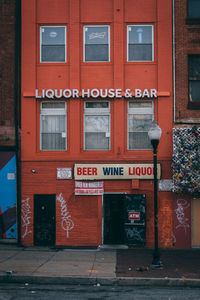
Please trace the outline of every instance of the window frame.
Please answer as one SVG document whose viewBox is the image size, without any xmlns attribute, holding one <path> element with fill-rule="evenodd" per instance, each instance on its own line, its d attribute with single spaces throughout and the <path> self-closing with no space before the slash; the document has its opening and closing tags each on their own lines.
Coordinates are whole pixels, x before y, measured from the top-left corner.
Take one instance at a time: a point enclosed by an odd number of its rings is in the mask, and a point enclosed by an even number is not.
<svg viewBox="0 0 200 300">
<path fill-rule="evenodd" d="M 67 26 L 65 25 L 40 25 L 40 63 L 60 63 L 62 64 L 67 62 Z M 45 28 L 51 28 L 49 27 L 56 28 L 64 28 L 64 35 L 65 41 L 64 39 L 65 45 L 65 60 L 63 61 L 42 61 L 42 44 L 43 46 L 42 41 L 42 29 Z"/>
<path fill-rule="evenodd" d="M 41 101 L 40 104 L 40 151 L 60 151 L 66 151 L 67 149 L 67 105 L 66 101 Z M 64 115 L 65 117 L 65 135 L 66 133 L 65 142 L 65 149 L 42 149 L 42 117 L 46 115 L 47 116 L 60 116 Z M 59 103 L 61 102 L 65 104 L 65 107 L 63 108 L 57 108 L 59 109 L 53 108 L 48 108 L 46 109 L 42 108 L 42 104 L 45 103 Z M 48 111 L 52 110 L 52 113 L 50 114 L 49 115 Z M 47 112 L 45 113 L 42 111 L 46 110 Z M 58 113 L 62 111 L 65 113 Z"/>
<path fill-rule="evenodd" d="M 200 61 L 200 54 L 188 54 L 188 108 L 191 109 L 200 109 L 200 95 L 199 97 L 199 101 L 191 101 L 190 92 L 190 82 L 195 81 L 195 82 L 198 81 L 200 82 L 200 78 L 198 79 L 191 79 L 190 76 L 190 57 L 198 56 L 199 58 L 199 63 Z"/>
<path fill-rule="evenodd" d="M 128 24 L 127 27 L 127 62 L 129 63 L 133 62 L 135 63 L 140 62 L 138 63 L 143 62 L 150 63 L 155 61 L 154 52 L 154 25 L 152 24 Z M 152 60 L 129 60 L 129 28 L 131 27 L 151 27 L 152 29 Z"/>
<path fill-rule="evenodd" d="M 83 123 L 84 144 L 84 151 L 110 151 L 111 149 L 111 104 L 109 100 L 91 101 L 88 100 L 84 101 L 84 114 Z M 109 120 L 108 119 L 109 125 L 109 144 L 108 149 L 86 149 L 86 139 L 85 122 L 86 116 L 108 116 Z M 86 108 L 86 103 L 88 103 L 88 102 L 92 103 L 96 103 L 100 102 L 101 103 L 105 102 L 108 103 L 108 108 Z"/>
<path fill-rule="evenodd" d="M 104 25 L 84 25 L 83 28 L 83 62 L 86 63 L 106 63 L 110 62 L 110 25 L 106 25 L 108 24 Z M 86 45 L 85 40 L 86 40 L 85 35 L 86 30 L 85 29 L 89 27 L 107 27 L 108 29 L 108 60 L 104 61 L 86 61 L 85 53 L 86 55 L 85 46 Z"/>
<path fill-rule="evenodd" d="M 150 100 L 145 101 L 143 100 L 130 100 L 128 101 L 127 102 L 127 150 L 130 151 L 148 151 L 152 149 L 153 148 L 140 148 L 132 149 L 130 148 L 129 137 L 129 133 L 132 132 L 138 132 L 136 131 L 129 131 L 129 115 L 140 114 L 146 114 L 146 115 L 151 114 L 152 116 L 152 123 L 155 118 L 154 111 L 154 101 Z M 152 103 L 152 105 L 151 107 L 141 108 L 129 108 L 129 104 L 132 102 L 137 102 L 135 103 L 145 102 Z M 144 113 L 144 109 L 146 112 Z M 147 131 L 142 131 L 145 132 Z M 132 113 L 133 112 L 135 113 Z"/>
</svg>

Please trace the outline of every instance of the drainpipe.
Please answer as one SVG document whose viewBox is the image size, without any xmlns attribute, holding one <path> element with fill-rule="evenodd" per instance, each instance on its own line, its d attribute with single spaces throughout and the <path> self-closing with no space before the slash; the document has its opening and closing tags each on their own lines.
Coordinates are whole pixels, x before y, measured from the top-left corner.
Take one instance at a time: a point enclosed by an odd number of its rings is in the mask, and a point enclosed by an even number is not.
<svg viewBox="0 0 200 300">
<path fill-rule="evenodd" d="M 15 3 L 15 72 L 14 95 L 14 99 L 15 121 L 15 132 L 16 154 L 16 171 L 17 193 L 17 236 L 18 244 L 21 245 L 21 169 L 20 165 L 21 159 L 20 151 L 19 128 L 21 128 L 20 120 L 19 115 L 20 117 L 21 106 L 20 106 L 21 84 L 21 67 L 20 69 L 21 61 L 21 7 L 21 0 L 16 0 Z"/>
<path fill-rule="evenodd" d="M 175 125 L 176 122 L 176 95 L 175 91 L 176 93 L 175 78 L 175 5 L 174 1 L 176 0 L 172 0 L 172 32 L 173 38 L 172 36 L 173 42 L 173 119 Z"/>
</svg>

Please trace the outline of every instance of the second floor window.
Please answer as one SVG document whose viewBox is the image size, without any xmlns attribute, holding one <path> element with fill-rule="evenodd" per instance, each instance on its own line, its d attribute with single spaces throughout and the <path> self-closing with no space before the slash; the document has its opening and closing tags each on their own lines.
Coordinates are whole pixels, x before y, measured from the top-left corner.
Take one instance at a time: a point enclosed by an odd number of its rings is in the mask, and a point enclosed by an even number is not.
<svg viewBox="0 0 200 300">
<path fill-rule="evenodd" d="M 152 149 L 151 143 L 148 136 L 148 131 L 151 124 L 153 120 L 153 102 L 151 101 L 129 101 L 128 104 L 128 150 L 145 150 Z"/>
<path fill-rule="evenodd" d="M 40 29 L 40 61 L 43 62 L 66 62 L 66 27 L 64 26 L 42 26 Z"/>
<path fill-rule="evenodd" d="M 89 102 L 85 102 L 84 115 L 84 149 L 87 150 L 110 150 L 110 103 L 108 102 L 93 102 L 87 101 Z"/>
<path fill-rule="evenodd" d="M 200 107 L 200 55 L 189 55 L 189 103 L 194 106 L 197 105 Z"/>
<path fill-rule="evenodd" d="M 191 18 L 200 18 L 200 1 L 198 0 L 188 0 L 188 17 Z"/>
<path fill-rule="evenodd" d="M 105 62 L 110 61 L 110 27 L 108 26 L 85 26 L 84 29 L 84 61 L 87 62 Z"/>
<path fill-rule="evenodd" d="M 66 103 L 64 102 L 42 102 L 41 104 L 40 115 L 40 149 L 43 150 L 51 151 L 66 150 Z"/>
<path fill-rule="evenodd" d="M 154 60 L 153 53 L 153 26 L 151 25 L 130 25 L 127 27 L 128 31 L 128 35 L 127 37 L 128 41 L 128 45 L 127 49 L 128 53 L 128 61 L 152 61 Z"/>
</svg>

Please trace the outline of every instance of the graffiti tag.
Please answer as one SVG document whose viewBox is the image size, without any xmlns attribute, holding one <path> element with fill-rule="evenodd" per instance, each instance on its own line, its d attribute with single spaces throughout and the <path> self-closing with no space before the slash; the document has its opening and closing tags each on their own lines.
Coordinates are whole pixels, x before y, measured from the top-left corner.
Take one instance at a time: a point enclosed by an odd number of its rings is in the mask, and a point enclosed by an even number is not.
<svg viewBox="0 0 200 300">
<path fill-rule="evenodd" d="M 181 228 L 179 227 L 183 227 L 186 234 L 187 228 L 190 228 L 190 225 L 188 223 L 189 219 L 186 217 L 185 216 L 184 210 L 186 210 L 190 205 L 190 203 L 186 203 L 188 202 L 184 199 L 178 199 L 177 202 L 177 208 L 175 210 L 176 216 L 179 223 L 176 227 L 176 229 Z"/>
<path fill-rule="evenodd" d="M 21 201 L 21 206 L 22 222 L 22 228 L 24 228 L 24 232 L 22 236 L 22 238 L 24 238 L 29 234 L 33 232 L 29 229 L 29 225 L 31 224 L 30 220 L 32 215 L 31 211 L 31 207 L 29 203 L 30 199 L 31 198 L 26 198 L 26 199 Z"/>
<path fill-rule="evenodd" d="M 65 229 L 67 238 L 69 238 L 69 231 L 71 231 L 74 227 L 74 223 L 71 218 L 71 216 L 68 211 L 67 204 L 62 195 L 62 193 L 60 193 L 57 198 L 57 200 L 60 204 L 61 210 L 61 219 L 62 217 L 61 225 L 64 231 Z"/>
</svg>

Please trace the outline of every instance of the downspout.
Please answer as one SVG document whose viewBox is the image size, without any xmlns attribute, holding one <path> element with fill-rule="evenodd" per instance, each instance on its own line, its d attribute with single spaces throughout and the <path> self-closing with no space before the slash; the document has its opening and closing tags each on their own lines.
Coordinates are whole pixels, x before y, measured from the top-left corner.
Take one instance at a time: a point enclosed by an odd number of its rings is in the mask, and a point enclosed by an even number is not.
<svg viewBox="0 0 200 300">
<path fill-rule="evenodd" d="M 176 0 L 172 0 L 172 32 L 173 38 L 172 36 L 173 50 L 173 55 L 172 53 L 173 57 L 173 117 L 174 125 L 176 122 L 176 94 L 175 77 L 175 5 L 174 1 Z"/>
<path fill-rule="evenodd" d="M 20 69 L 21 61 L 21 0 L 16 0 L 15 3 L 15 69 L 14 96 L 14 100 L 15 122 L 15 133 L 16 155 L 16 167 L 17 199 L 17 238 L 19 246 L 21 243 L 21 169 L 20 165 L 21 159 L 20 151 L 19 128 L 21 128 L 20 119 L 20 114 L 21 108 L 20 103 L 21 103 L 20 99 L 21 91 L 21 67 Z"/>
</svg>

